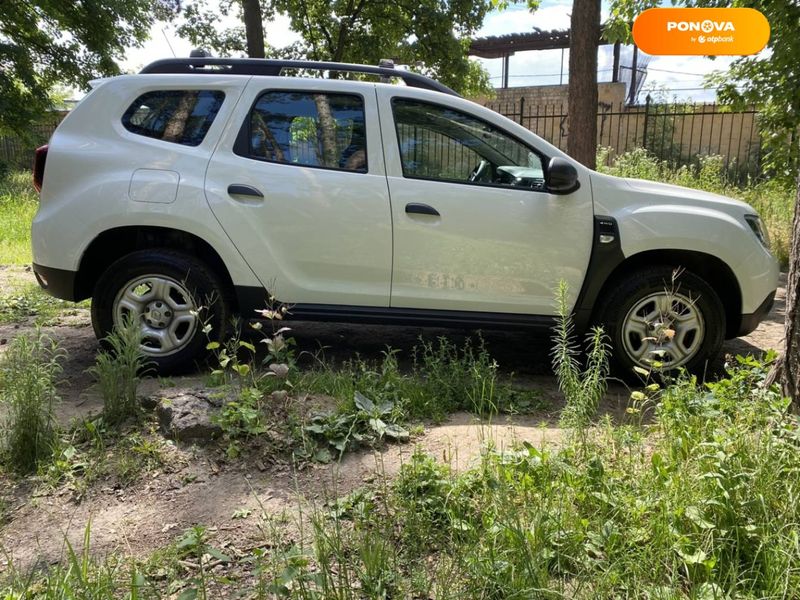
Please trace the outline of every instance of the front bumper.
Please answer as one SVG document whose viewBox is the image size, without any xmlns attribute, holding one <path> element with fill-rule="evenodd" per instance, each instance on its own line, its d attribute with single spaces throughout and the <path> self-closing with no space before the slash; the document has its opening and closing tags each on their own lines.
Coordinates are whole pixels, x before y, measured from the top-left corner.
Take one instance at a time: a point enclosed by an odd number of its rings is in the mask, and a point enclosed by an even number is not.
<svg viewBox="0 0 800 600">
<path fill-rule="evenodd" d="M 77 301 L 76 294 L 75 295 L 77 272 L 44 266 L 33 263 L 33 271 L 37 281 L 42 289 L 54 297 L 70 301 Z"/>
<path fill-rule="evenodd" d="M 756 329 L 759 324 L 768 316 L 774 305 L 775 291 L 772 291 L 757 309 L 752 314 L 742 314 L 737 336 L 742 336 L 747 335 Z"/>
</svg>

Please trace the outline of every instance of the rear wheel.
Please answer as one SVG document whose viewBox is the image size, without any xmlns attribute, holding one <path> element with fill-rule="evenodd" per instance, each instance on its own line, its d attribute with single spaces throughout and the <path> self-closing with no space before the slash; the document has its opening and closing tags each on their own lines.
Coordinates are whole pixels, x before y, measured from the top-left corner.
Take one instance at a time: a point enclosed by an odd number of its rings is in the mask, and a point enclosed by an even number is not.
<svg viewBox="0 0 800 600">
<path fill-rule="evenodd" d="M 92 319 L 95 332 L 99 339 L 104 337 L 127 319 L 132 319 L 139 324 L 141 335 L 141 349 L 150 363 L 162 374 L 179 372 L 193 367 L 198 359 L 203 358 L 208 339 L 203 330 L 206 323 L 211 325 L 212 335 L 217 338 L 224 334 L 225 328 L 230 319 L 226 290 L 214 272 L 196 258 L 174 251 L 157 249 L 133 252 L 113 263 L 101 277 L 95 287 L 92 304 Z"/>
<path fill-rule="evenodd" d="M 632 374 L 635 367 L 673 372 L 682 368 L 695 373 L 703 373 L 708 361 L 716 357 L 723 343 L 725 328 L 725 310 L 717 294 L 705 281 L 691 272 L 675 270 L 669 267 L 652 267 L 627 274 L 609 286 L 597 319 L 611 339 L 616 370 L 622 375 Z"/>
</svg>

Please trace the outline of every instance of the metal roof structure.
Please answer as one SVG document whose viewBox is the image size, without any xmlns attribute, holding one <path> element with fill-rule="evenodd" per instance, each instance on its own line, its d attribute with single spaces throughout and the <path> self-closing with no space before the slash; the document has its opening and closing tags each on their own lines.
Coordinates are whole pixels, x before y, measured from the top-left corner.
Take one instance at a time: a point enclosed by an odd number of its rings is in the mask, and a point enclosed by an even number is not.
<svg viewBox="0 0 800 600">
<path fill-rule="evenodd" d="M 470 54 L 476 56 L 484 58 L 501 58 L 519 51 L 558 49 L 569 47 L 570 30 L 554 30 L 548 31 L 536 30 L 532 32 L 510 34 L 498 36 L 490 36 L 473 39 L 470 45 Z"/>
<path fill-rule="evenodd" d="M 503 58 L 502 87 L 507 89 L 509 74 L 509 57 L 517 52 L 559 49 L 563 50 L 570 47 L 570 30 L 551 30 L 547 31 L 536 28 L 532 32 L 509 34 L 505 35 L 476 38 L 471 41 L 469 52 L 470 55 L 488 59 L 497 58 Z M 615 77 L 618 72 L 620 44 L 616 42 L 614 56 L 615 60 L 614 71 Z M 598 46 L 611 44 L 603 39 L 601 27 L 601 35 L 597 42 Z"/>
</svg>

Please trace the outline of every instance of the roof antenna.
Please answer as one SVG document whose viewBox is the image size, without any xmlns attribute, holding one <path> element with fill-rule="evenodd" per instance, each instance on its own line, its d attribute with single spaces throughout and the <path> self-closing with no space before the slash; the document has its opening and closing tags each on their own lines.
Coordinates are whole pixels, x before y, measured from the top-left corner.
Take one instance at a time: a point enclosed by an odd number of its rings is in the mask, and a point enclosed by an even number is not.
<svg viewBox="0 0 800 600">
<path fill-rule="evenodd" d="M 163 35 L 168 46 L 173 55 L 173 57 L 176 57 L 176 54 L 174 50 L 166 33 L 164 28 L 161 28 L 162 35 Z"/>
<path fill-rule="evenodd" d="M 203 48 L 195 48 L 190 51 L 189 58 L 211 58 L 212 56 L 211 52 Z"/>
</svg>

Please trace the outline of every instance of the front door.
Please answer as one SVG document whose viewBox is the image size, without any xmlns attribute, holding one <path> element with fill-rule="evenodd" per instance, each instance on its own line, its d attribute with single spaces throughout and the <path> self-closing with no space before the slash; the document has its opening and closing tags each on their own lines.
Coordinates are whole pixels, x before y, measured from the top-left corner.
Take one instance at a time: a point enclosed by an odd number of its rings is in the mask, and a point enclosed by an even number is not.
<svg viewBox="0 0 800 600">
<path fill-rule="evenodd" d="M 547 315 L 554 315 L 554 295 L 560 279 L 568 282 L 573 302 L 580 290 L 591 253 L 593 214 L 590 186 L 587 176 L 578 190 L 568 195 L 549 194 L 544 183 L 545 154 L 478 115 L 487 109 L 470 109 L 466 102 L 456 99 L 444 106 L 423 93 L 382 87 L 378 91 L 394 226 L 394 260 L 391 307 Z"/>
<path fill-rule="evenodd" d="M 230 124 L 210 162 L 206 177 L 206 197 L 218 221 L 266 288 L 282 303 L 329 304 L 389 307 L 392 251 L 391 215 L 374 90 L 346 82 L 333 82 L 325 88 L 319 80 L 292 78 L 289 89 L 276 86 L 274 78 L 253 77 L 241 98 L 238 120 Z"/>
</svg>

